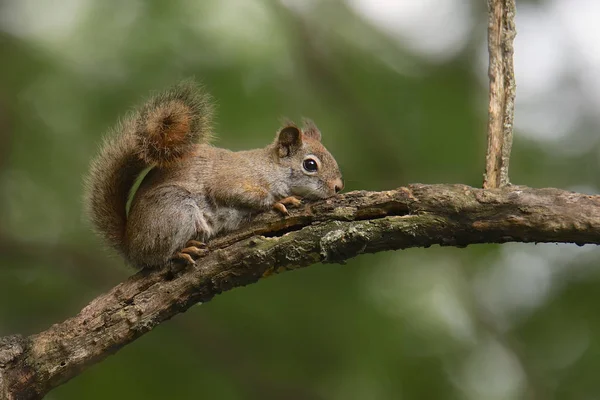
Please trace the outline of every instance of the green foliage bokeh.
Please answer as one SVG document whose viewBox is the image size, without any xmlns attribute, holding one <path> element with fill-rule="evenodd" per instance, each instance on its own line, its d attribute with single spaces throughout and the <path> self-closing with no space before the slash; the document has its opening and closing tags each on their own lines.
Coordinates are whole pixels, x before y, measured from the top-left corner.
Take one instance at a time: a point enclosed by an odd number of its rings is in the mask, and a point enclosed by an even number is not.
<svg viewBox="0 0 600 400">
<path fill-rule="evenodd" d="M 27 1 L 34 16 L 60 7 L 77 7 L 76 20 L 60 24 L 46 37 L 43 17 L 5 22 L 0 34 L 0 335 L 35 333 L 78 312 L 87 302 L 133 273 L 99 244 L 82 217 L 81 180 L 105 130 L 149 93 L 191 76 L 199 78 L 218 101 L 216 145 L 236 150 L 263 146 L 272 140 L 282 117 L 312 117 L 323 133 L 323 142 L 338 159 L 348 190 L 384 190 L 415 182 L 481 185 L 486 141 L 486 85 L 477 76 L 476 60 L 485 35 L 486 9 L 476 6 L 471 39 L 456 56 L 441 61 L 422 57 L 378 30 L 340 1 L 320 1 L 302 12 L 273 1 L 74 1 L 61 5 L 46 1 Z M 597 250 L 567 245 L 517 245 L 419 249 L 358 257 L 344 265 L 318 265 L 226 293 L 167 322 L 48 395 L 49 399 L 367 399 L 553 399 L 592 399 L 600 393 L 596 347 L 600 332 Z M 593 188 L 598 184 L 595 141 L 578 157 L 521 137 L 517 131 L 511 165 L 511 181 L 532 186 Z M 0 10 L 6 18 L 18 18 L 10 2 L 0 2 Z M 592 136 L 598 127 L 590 121 L 578 134 Z"/>
</svg>

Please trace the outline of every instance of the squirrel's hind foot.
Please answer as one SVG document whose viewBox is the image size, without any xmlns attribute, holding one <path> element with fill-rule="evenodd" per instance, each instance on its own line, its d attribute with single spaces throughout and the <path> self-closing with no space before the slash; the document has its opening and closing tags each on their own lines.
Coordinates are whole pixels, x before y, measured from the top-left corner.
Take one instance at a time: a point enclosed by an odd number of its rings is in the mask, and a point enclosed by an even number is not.
<svg viewBox="0 0 600 400">
<path fill-rule="evenodd" d="M 196 263 L 194 259 L 190 254 L 182 252 L 178 252 L 171 258 L 175 261 L 181 262 L 186 265 L 196 265 Z"/>
<path fill-rule="evenodd" d="M 186 248 L 191 247 L 195 247 L 199 249 L 205 249 L 207 248 L 207 244 L 206 243 L 195 240 L 189 240 L 186 244 Z"/>
<path fill-rule="evenodd" d="M 208 252 L 207 245 L 201 241 L 191 240 L 186 243 L 186 247 L 181 250 L 174 255 L 172 259 L 183 262 L 187 265 L 196 265 L 196 260 L 201 257 L 204 257 Z"/>
</svg>

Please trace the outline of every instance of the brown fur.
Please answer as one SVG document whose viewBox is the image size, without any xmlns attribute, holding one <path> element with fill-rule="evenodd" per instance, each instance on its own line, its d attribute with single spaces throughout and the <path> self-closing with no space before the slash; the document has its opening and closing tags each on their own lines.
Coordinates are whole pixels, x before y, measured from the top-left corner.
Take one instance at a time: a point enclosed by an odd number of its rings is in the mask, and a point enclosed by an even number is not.
<svg viewBox="0 0 600 400">
<path fill-rule="evenodd" d="M 175 160 L 185 154 L 186 148 L 186 136 L 190 131 L 191 121 L 193 117 L 190 112 L 189 107 L 178 101 L 173 101 L 164 105 L 164 108 L 155 111 L 149 114 L 145 123 L 145 137 L 147 137 L 147 146 L 143 149 L 148 153 L 153 152 L 153 154 L 141 154 L 141 156 L 148 164 L 158 160 L 164 163 L 166 158 L 174 157 Z M 171 154 L 163 154 L 170 150 Z"/>
<path fill-rule="evenodd" d="M 85 207 L 90 219 L 95 227 L 104 237 L 107 242 L 124 254 L 128 253 L 125 247 L 126 205 L 129 193 L 135 180 L 142 170 L 155 164 L 161 166 L 167 165 L 183 158 L 195 150 L 194 144 L 200 141 L 204 142 L 209 141 L 213 108 L 210 96 L 202 91 L 198 85 L 191 81 L 184 81 L 167 91 L 154 96 L 138 111 L 127 115 L 106 137 L 98 155 L 92 162 L 85 183 Z"/>
<path fill-rule="evenodd" d="M 160 94 L 151 99 L 142 109 L 136 123 L 136 135 L 140 143 L 138 155 L 148 165 L 155 164 L 162 167 L 178 162 L 185 157 L 191 155 L 193 149 L 193 145 L 201 139 L 206 142 L 210 139 L 211 124 L 213 109 L 210 96 L 200 91 L 193 82 L 185 81 L 169 91 Z"/>
<path fill-rule="evenodd" d="M 304 135 L 320 142 L 321 140 L 321 133 L 320 131 L 312 120 L 304 118 L 303 123 L 303 128 L 302 130 Z"/>
<path fill-rule="evenodd" d="M 91 219 L 98 231 L 134 265 L 140 267 L 153 267 L 167 263 L 174 258 L 190 262 L 190 254 L 198 255 L 185 244 L 205 242 L 218 233 L 236 229 L 238 225 L 258 212 L 272 208 L 286 210 L 284 203 L 292 206 L 300 204 L 291 197 L 325 198 L 336 193 L 343 185 L 338 167 L 334 159 L 320 142 L 320 133 L 314 124 L 310 123 L 305 133 L 293 124 L 282 127 L 273 143 L 262 149 L 234 152 L 205 144 L 210 136 L 210 120 L 212 112 L 209 97 L 188 81 L 166 92 L 153 97 L 137 112 L 126 118 L 105 141 L 99 155 L 92 163 L 87 181 L 86 203 Z M 127 195 L 137 175 L 145 168 L 152 165 L 157 166 L 147 174 L 132 201 L 129 216 L 125 212 Z M 317 157 L 322 168 L 316 173 L 307 174 L 302 165 L 306 157 Z"/>
</svg>

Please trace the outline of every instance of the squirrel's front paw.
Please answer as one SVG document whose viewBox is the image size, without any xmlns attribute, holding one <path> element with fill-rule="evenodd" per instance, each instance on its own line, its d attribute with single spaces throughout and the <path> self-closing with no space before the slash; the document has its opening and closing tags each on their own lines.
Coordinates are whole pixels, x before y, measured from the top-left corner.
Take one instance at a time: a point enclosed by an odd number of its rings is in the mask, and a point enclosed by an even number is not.
<svg viewBox="0 0 600 400">
<path fill-rule="evenodd" d="M 302 201 L 297 197 L 293 196 L 289 196 L 289 197 L 284 198 L 274 204 L 273 207 L 274 209 L 284 215 L 289 215 L 289 213 L 286 207 L 286 205 L 293 207 L 297 207 L 301 205 Z"/>
<path fill-rule="evenodd" d="M 174 255 L 173 259 L 181 261 L 188 265 L 196 265 L 196 260 L 201 257 L 205 256 L 208 252 L 208 250 L 205 243 L 193 240 L 191 240 L 186 243 L 186 247 L 181 250 Z"/>
</svg>

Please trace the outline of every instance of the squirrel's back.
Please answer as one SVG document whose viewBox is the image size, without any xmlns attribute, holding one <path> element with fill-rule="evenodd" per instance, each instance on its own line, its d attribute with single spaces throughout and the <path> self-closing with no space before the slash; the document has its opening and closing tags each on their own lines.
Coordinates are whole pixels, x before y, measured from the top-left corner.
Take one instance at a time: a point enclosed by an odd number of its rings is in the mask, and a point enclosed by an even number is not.
<svg viewBox="0 0 600 400">
<path fill-rule="evenodd" d="M 130 190 L 139 174 L 148 167 L 166 168 L 192 155 L 197 143 L 210 141 L 213 108 L 210 96 L 192 81 L 185 81 L 170 89 L 154 96 L 141 107 L 128 115 L 109 132 L 102 145 L 98 154 L 92 162 L 86 179 L 85 202 L 86 210 L 94 226 L 110 245 L 125 255 L 126 251 L 124 240 L 127 220 L 126 206 Z"/>
</svg>

